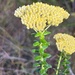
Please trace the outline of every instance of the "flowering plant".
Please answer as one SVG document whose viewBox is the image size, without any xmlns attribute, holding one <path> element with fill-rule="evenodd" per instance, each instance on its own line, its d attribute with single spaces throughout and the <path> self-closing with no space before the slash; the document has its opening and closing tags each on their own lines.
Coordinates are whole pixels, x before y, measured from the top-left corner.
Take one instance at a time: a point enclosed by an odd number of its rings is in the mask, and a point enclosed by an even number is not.
<svg viewBox="0 0 75 75">
<path fill-rule="evenodd" d="M 73 36 L 63 33 L 65 34 L 59 33 L 55 35 L 54 36 L 55 41 L 56 39 L 56 44 L 58 49 L 61 53 L 59 57 L 58 66 L 57 65 L 56 75 L 58 75 L 62 73 L 62 74 L 67 75 L 69 71 L 68 72 L 68 68 L 70 63 L 69 61 L 71 53 L 72 55 L 75 51 L 75 38 Z M 63 67 L 62 71 L 61 69 L 59 73 L 60 66 L 64 66 Z M 63 62 L 62 63 L 62 61 L 63 61 Z"/>
<path fill-rule="evenodd" d="M 48 48 L 49 45 L 50 45 L 50 43 L 46 41 L 45 36 L 51 33 L 48 31 L 47 30 L 48 28 L 52 26 L 56 26 L 56 27 L 59 26 L 60 23 L 62 23 L 64 19 L 67 19 L 69 17 L 69 13 L 65 10 L 64 9 L 58 6 L 49 5 L 45 3 L 42 3 L 42 2 L 33 3 L 33 4 L 29 5 L 26 6 L 25 5 L 16 9 L 14 14 L 17 17 L 21 18 L 21 22 L 22 22 L 22 24 L 24 24 L 27 27 L 27 29 L 33 29 L 36 32 L 35 37 L 40 39 L 34 43 L 33 43 L 33 46 L 36 48 L 37 47 L 38 49 L 34 49 L 32 51 L 36 55 L 34 56 L 34 60 L 37 61 L 35 63 L 34 66 L 38 67 L 40 70 L 39 71 L 41 75 L 47 75 L 47 73 L 46 72 L 48 68 L 51 68 L 51 65 L 48 64 L 46 61 L 47 58 L 51 57 L 51 55 L 45 52 L 45 49 Z M 66 59 L 64 60 L 65 64 L 66 64 L 67 61 L 65 61 L 67 58 L 65 54 L 67 53 L 67 54 L 72 54 L 73 52 L 75 52 L 74 48 L 75 49 L 75 46 L 74 45 L 73 46 L 70 44 L 71 41 L 67 42 L 70 38 L 72 41 L 75 41 L 75 39 L 71 36 L 65 34 L 62 34 L 60 33 L 54 36 L 55 39 L 56 39 L 57 42 L 56 44 L 57 44 L 58 50 L 61 51 L 62 54 L 60 56 L 64 55 L 64 57 L 63 58 L 66 57 Z M 58 75 L 59 74 L 60 62 L 61 61 L 61 56 L 57 66 L 56 75 Z M 70 46 L 72 46 L 71 48 L 69 48 Z M 67 52 L 64 54 L 64 52 Z M 71 50 L 69 51 L 69 49 Z M 64 65 L 67 66 L 67 65 Z M 67 38 L 65 39 L 65 38 Z M 60 42 L 60 41 L 62 41 Z M 75 44 L 75 42 L 74 43 Z M 65 50 L 63 51 L 63 50 Z M 70 51 L 72 51 L 70 52 Z M 68 47 L 68 48 L 67 47 Z M 69 49 L 68 48 L 69 48 Z M 65 73 L 65 72 L 64 72 Z M 64 75 L 65 75 L 65 74 Z"/>
</svg>

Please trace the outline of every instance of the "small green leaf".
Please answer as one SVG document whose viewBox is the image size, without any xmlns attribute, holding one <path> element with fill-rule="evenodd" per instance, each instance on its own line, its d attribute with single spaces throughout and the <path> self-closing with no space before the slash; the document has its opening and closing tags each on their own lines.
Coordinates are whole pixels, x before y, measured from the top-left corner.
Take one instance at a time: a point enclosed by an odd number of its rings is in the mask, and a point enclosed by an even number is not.
<svg viewBox="0 0 75 75">
<path fill-rule="evenodd" d="M 36 51 L 36 49 L 33 49 L 32 52 L 35 53 Z"/>
<path fill-rule="evenodd" d="M 44 50 L 49 47 L 47 45 L 43 45 L 42 49 Z"/>
<path fill-rule="evenodd" d="M 33 46 L 39 46 L 40 44 L 38 41 L 34 43 L 33 42 Z"/>
<path fill-rule="evenodd" d="M 45 59 L 51 57 L 51 55 L 47 53 L 44 53 L 43 56 Z"/>
<path fill-rule="evenodd" d="M 46 73 L 47 69 L 44 68 L 40 70 L 40 74 L 43 75 L 47 74 Z"/>
<path fill-rule="evenodd" d="M 45 43 L 46 43 L 48 42 L 44 39 L 40 39 L 40 42 Z"/>
<path fill-rule="evenodd" d="M 46 31 L 45 30 L 44 35 L 47 35 L 51 33 L 52 32 Z"/>
<path fill-rule="evenodd" d="M 42 33 L 38 32 L 35 34 L 35 37 L 39 37 L 41 34 Z"/>
<path fill-rule="evenodd" d="M 46 69 L 52 68 L 52 66 L 51 65 L 47 63 L 46 66 L 45 64 Z"/>
<path fill-rule="evenodd" d="M 47 49 L 50 44 L 49 42 L 48 42 L 44 43 L 43 42 L 42 46 L 45 51 L 46 47 Z"/>
<path fill-rule="evenodd" d="M 44 65 L 48 64 L 47 63 L 46 60 L 42 61 L 43 66 Z"/>
<path fill-rule="evenodd" d="M 40 64 L 38 63 L 34 63 L 33 66 L 36 67 L 40 66 Z"/>
<path fill-rule="evenodd" d="M 34 59 L 37 61 L 41 60 L 42 57 L 40 56 L 36 56 Z"/>
<path fill-rule="evenodd" d="M 40 50 L 39 48 L 39 53 L 42 54 L 44 54 L 43 48 L 41 48 Z"/>
</svg>

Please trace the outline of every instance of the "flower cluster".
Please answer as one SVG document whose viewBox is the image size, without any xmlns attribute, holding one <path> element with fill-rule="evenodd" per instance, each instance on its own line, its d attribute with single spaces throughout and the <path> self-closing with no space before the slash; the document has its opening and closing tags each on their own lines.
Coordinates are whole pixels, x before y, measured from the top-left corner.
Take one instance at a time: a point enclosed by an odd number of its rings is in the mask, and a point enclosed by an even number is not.
<svg viewBox="0 0 75 75">
<path fill-rule="evenodd" d="M 63 49 L 67 54 L 71 54 L 75 52 L 75 38 L 73 36 L 66 34 L 59 33 L 55 35 L 54 38 L 56 41 L 56 43 L 58 50 L 62 52 Z"/>
<path fill-rule="evenodd" d="M 35 30 L 36 31 L 42 31 L 46 28 L 52 26 L 57 26 L 64 21 L 63 20 L 63 19 L 67 19 L 69 17 L 69 13 L 65 10 L 62 8 L 58 6 L 49 5 L 45 3 L 40 2 L 34 3 L 30 5 L 25 6 L 25 5 L 16 9 L 14 15 L 17 17 L 21 18 L 22 24 L 26 25 L 29 30 L 30 28 Z"/>
</svg>

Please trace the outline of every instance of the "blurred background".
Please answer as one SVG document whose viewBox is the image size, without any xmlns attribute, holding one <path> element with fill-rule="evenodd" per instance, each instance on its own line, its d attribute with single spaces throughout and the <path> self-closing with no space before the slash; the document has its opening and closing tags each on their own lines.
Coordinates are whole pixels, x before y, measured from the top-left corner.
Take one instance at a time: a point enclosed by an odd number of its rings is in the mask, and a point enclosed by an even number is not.
<svg viewBox="0 0 75 75">
<path fill-rule="evenodd" d="M 33 61 L 34 56 L 32 52 L 31 51 L 33 48 L 32 44 L 33 44 L 35 38 L 33 37 L 35 36 L 31 36 L 33 35 L 31 34 L 35 32 L 32 30 L 27 30 L 26 26 L 21 24 L 21 23 L 20 19 L 15 17 L 14 15 L 14 11 L 19 7 L 23 5 L 33 4 L 31 3 L 36 2 L 40 2 L 47 3 L 53 5 L 61 6 L 62 7 L 70 13 L 70 16 L 68 20 L 64 20 L 64 22 L 57 27 L 51 27 L 47 30 L 51 31 L 52 34 L 47 36 L 46 38 L 49 42 L 50 40 L 51 45 L 50 46 L 46 51 L 47 52 L 51 54 L 52 54 L 52 58 L 47 59 L 47 62 L 52 65 L 53 68 L 56 68 L 56 62 L 57 54 L 59 53 L 57 49 L 55 44 L 55 40 L 53 38 L 54 34 L 59 33 L 57 32 L 67 33 L 74 36 L 75 38 L 75 0 L 0 0 L 0 75 L 39 75 L 38 71 L 36 72 L 35 73 L 36 68 L 33 68 L 34 60 Z M 73 54 L 72 55 L 70 60 L 71 62 L 71 67 L 69 68 L 70 74 L 68 75 L 75 75 L 75 53 Z M 53 75 L 55 71 L 53 69 L 49 69 L 47 73 L 49 74 L 47 75 Z"/>
</svg>

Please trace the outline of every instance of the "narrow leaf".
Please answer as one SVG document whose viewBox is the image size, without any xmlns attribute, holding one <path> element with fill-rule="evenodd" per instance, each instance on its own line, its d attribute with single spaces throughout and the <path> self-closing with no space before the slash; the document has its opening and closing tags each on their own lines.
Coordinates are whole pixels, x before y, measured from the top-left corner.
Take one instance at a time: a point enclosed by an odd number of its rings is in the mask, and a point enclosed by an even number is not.
<svg viewBox="0 0 75 75">
<path fill-rule="evenodd" d="M 40 66 L 40 64 L 38 63 L 34 63 L 33 66 L 36 67 Z"/>
<path fill-rule="evenodd" d="M 46 31 L 45 30 L 44 35 L 47 35 L 51 33 L 52 32 Z"/>
<path fill-rule="evenodd" d="M 40 70 L 40 74 L 42 75 L 46 74 L 47 69 L 44 68 Z"/>
<path fill-rule="evenodd" d="M 40 44 L 38 41 L 34 43 L 33 42 L 33 46 L 39 46 Z"/>
<path fill-rule="evenodd" d="M 32 52 L 35 53 L 36 51 L 36 49 L 33 49 Z"/>
<path fill-rule="evenodd" d="M 38 32 L 35 34 L 35 37 L 39 37 L 41 34 L 42 33 Z"/>
<path fill-rule="evenodd" d="M 51 57 L 51 55 L 47 53 L 44 53 L 43 57 L 46 59 L 47 58 Z"/>
<path fill-rule="evenodd" d="M 36 56 L 34 59 L 37 61 L 41 60 L 41 56 Z"/>
</svg>

